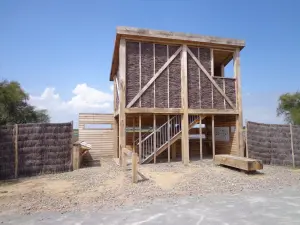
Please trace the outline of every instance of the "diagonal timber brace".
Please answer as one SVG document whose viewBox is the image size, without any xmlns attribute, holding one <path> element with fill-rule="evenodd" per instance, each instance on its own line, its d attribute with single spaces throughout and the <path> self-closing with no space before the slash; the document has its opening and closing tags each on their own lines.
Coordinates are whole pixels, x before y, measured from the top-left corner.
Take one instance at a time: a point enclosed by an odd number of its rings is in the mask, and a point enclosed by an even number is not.
<svg viewBox="0 0 300 225">
<path fill-rule="evenodd" d="M 142 95 L 151 85 L 160 75 L 169 65 L 177 56 L 180 52 L 181 52 L 182 48 L 181 46 L 168 60 L 159 70 L 149 81 L 139 92 L 126 107 L 129 108 L 139 99 Z"/>
<path fill-rule="evenodd" d="M 212 83 L 215 87 L 225 99 L 231 107 L 232 107 L 235 111 L 236 107 L 232 102 L 226 95 L 223 91 L 217 84 L 210 75 L 199 61 L 191 51 L 188 47 L 187 49 L 188 53 L 190 54 L 193 59 L 197 64 L 198 66 L 204 73 Z"/>
</svg>

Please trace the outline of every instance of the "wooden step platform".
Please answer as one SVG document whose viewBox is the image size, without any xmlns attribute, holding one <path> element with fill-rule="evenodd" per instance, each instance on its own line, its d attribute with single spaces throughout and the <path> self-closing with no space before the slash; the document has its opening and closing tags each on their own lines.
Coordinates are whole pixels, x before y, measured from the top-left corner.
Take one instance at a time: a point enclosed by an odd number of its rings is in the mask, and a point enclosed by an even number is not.
<svg viewBox="0 0 300 225">
<path fill-rule="evenodd" d="M 235 156 L 231 155 L 215 155 L 214 163 L 218 165 L 223 165 L 239 169 L 243 170 L 247 172 L 252 172 L 254 171 L 263 169 L 263 164 L 261 160 L 252 159 L 248 158 Z"/>
</svg>

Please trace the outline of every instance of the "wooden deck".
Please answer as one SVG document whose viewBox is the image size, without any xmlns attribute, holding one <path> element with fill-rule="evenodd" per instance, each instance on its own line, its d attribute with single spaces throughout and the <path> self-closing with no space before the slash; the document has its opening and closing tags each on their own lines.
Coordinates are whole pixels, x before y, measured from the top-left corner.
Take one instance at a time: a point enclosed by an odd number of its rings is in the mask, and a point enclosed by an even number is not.
<svg viewBox="0 0 300 225">
<path fill-rule="evenodd" d="M 214 162 L 215 164 L 219 165 L 223 165 L 239 169 L 249 172 L 263 169 L 263 165 L 261 160 L 252 159 L 248 158 L 235 156 L 231 155 L 215 155 Z"/>
</svg>

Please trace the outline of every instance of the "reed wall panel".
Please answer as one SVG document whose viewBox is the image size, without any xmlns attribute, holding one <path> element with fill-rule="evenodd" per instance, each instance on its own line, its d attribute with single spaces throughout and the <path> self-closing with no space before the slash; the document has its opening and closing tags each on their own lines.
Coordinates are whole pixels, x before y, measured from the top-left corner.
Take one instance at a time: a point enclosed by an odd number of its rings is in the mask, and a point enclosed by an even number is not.
<svg viewBox="0 0 300 225">
<path fill-rule="evenodd" d="M 137 42 L 126 42 L 126 105 L 135 97 L 139 90 L 139 78 L 140 80 L 139 71 L 139 43 Z"/>
<path fill-rule="evenodd" d="M 216 109 L 224 109 L 225 107 L 224 103 L 224 99 L 223 94 L 222 96 L 220 92 L 219 92 L 215 86 L 213 86 L 213 100 L 214 104 L 213 108 Z M 222 91 L 223 89 L 223 79 L 221 78 L 214 78 L 214 79 L 216 83 L 221 89 Z"/>
<path fill-rule="evenodd" d="M 200 73 L 198 65 L 196 63 L 192 57 L 188 53 L 187 60 L 187 67 L 188 87 L 188 107 L 191 108 L 195 109 L 200 108 L 200 86 L 199 88 L 200 80 Z M 198 48 L 194 48 L 190 47 L 189 49 L 192 51 L 195 56 L 198 56 Z"/>
<path fill-rule="evenodd" d="M 181 108 L 181 67 L 180 54 L 170 63 L 169 68 L 169 107 L 172 108 Z M 171 46 L 170 44 L 169 49 L 169 55 L 171 56 L 178 50 L 179 46 Z"/>
<path fill-rule="evenodd" d="M 155 107 L 158 108 L 168 108 L 168 72 L 166 68 L 155 81 Z M 158 72 L 161 67 L 166 63 L 168 58 L 167 55 L 167 45 L 165 45 L 155 44 L 155 73 Z"/>
<path fill-rule="evenodd" d="M 225 79 L 225 92 L 226 96 L 230 99 L 233 104 L 236 105 L 236 94 L 235 83 L 235 79 Z M 226 100 L 226 109 L 232 109 L 232 108 L 228 103 Z"/>
<path fill-rule="evenodd" d="M 0 180 L 5 179 L 9 179 L 14 178 L 15 164 L 15 154 L 14 147 L 13 128 L 15 128 L 11 125 L 8 125 L 4 126 L 0 126 Z"/>
<path fill-rule="evenodd" d="M 141 87 L 143 88 L 149 81 L 154 75 L 154 54 L 153 47 L 154 45 L 150 43 L 141 43 Z M 144 93 L 141 97 L 141 107 L 151 108 L 154 107 L 154 85 L 152 84 Z"/>
</svg>

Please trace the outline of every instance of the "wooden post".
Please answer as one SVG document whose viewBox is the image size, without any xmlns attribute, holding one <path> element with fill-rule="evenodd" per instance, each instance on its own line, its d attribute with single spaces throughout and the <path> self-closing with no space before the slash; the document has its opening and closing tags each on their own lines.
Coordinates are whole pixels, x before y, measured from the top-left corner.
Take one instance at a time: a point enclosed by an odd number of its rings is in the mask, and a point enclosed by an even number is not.
<svg viewBox="0 0 300 225">
<path fill-rule="evenodd" d="M 293 128 L 292 124 L 290 124 L 290 128 L 291 140 L 291 144 L 292 156 L 292 160 L 293 168 L 295 168 L 295 163 L 294 152 L 293 137 Z"/>
<path fill-rule="evenodd" d="M 141 126 L 142 128 L 141 121 L 141 115 L 139 115 L 139 162 L 141 165 L 142 161 L 142 157 L 141 159 L 142 155 L 142 151 L 141 140 L 142 137 L 141 136 L 141 128 L 142 130 Z"/>
<path fill-rule="evenodd" d="M 214 119 L 214 115 L 212 115 L 212 144 L 213 156 L 213 160 L 215 157 L 215 126 Z"/>
<path fill-rule="evenodd" d="M 156 116 L 154 113 L 153 118 L 153 124 L 154 138 L 153 142 L 154 156 L 154 163 L 156 163 L 156 145 L 157 147 L 156 142 Z"/>
<path fill-rule="evenodd" d="M 245 134 L 245 138 L 246 150 L 246 157 L 249 158 L 248 147 L 248 121 L 246 120 Z"/>
<path fill-rule="evenodd" d="M 133 139 L 132 137 L 133 141 L 133 147 L 132 147 L 134 154 L 136 152 L 135 141 L 135 117 L 133 117 Z"/>
<path fill-rule="evenodd" d="M 138 167 L 137 162 L 137 154 L 138 153 L 134 152 L 132 154 L 132 179 L 133 183 L 137 183 L 138 181 L 138 174 L 137 165 Z"/>
<path fill-rule="evenodd" d="M 18 178 L 18 124 L 15 124 L 14 129 L 14 142 L 15 158 L 15 179 Z"/>
<path fill-rule="evenodd" d="M 183 44 L 183 47 L 181 55 L 181 104 L 183 111 L 181 126 L 182 132 L 182 156 L 184 165 L 188 165 L 189 161 L 189 132 L 188 125 L 189 127 L 188 120 L 188 95 L 187 74 L 187 46 Z"/>
<path fill-rule="evenodd" d="M 170 116 L 169 114 L 167 120 L 168 118 L 168 129 L 167 133 L 168 137 L 168 161 L 170 164 Z"/>
<path fill-rule="evenodd" d="M 80 167 L 80 144 L 78 143 L 73 145 L 72 156 L 73 170 L 78 170 Z"/>
<path fill-rule="evenodd" d="M 117 155 L 119 154 L 118 149 L 119 145 L 118 147 L 118 125 L 119 125 L 116 116 L 114 119 L 113 129 L 114 135 L 114 157 L 116 158 L 120 157 Z"/>
<path fill-rule="evenodd" d="M 177 148 L 176 150 L 177 145 L 176 147 L 177 143 L 178 142 L 174 142 L 171 147 L 172 149 L 172 161 L 176 161 L 176 156 L 177 158 L 176 154 Z"/>
<path fill-rule="evenodd" d="M 121 39 L 120 41 L 119 52 L 119 78 L 120 76 L 119 82 L 120 90 L 119 103 L 120 101 L 119 110 L 119 141 L 120 161 L 120 162 L 121 167 L 123 163 L 122 160 L 123 154 L 123 150 L 126 146 L 126 117 L 125 113 L 126 93 L 126 43 L 125 39 Z"/>
<path fill-rule="evenodd" d="M 244 148 L 243 135 L 242 131 L 243 125 L 242 105 L 242 94 L 241 83 L 240 64 L 240 50 L 238 49 L 236 49 L 234 53 L 234 76 L 236 79 L 236 103 L 238 112 L 237 125 L 236 129 L 238 133 L 237 134 L 239 150 L 239 156 L 244 156 Z"/>
<path fill-rule="evenodd" d="M 202 118 L 200 114 L 199 116 L 199 133 L 200 137 L 199 141 L 200 143 L 200 160 L 204 159 L 203 158 L 203 152 L 202 147 L 203 149 L 202 142 Z"/>
</svg>

